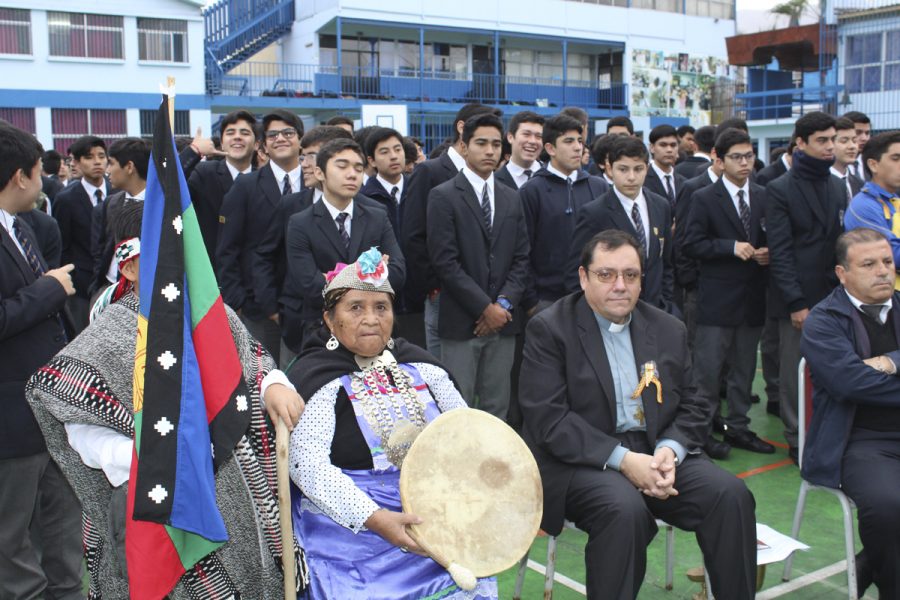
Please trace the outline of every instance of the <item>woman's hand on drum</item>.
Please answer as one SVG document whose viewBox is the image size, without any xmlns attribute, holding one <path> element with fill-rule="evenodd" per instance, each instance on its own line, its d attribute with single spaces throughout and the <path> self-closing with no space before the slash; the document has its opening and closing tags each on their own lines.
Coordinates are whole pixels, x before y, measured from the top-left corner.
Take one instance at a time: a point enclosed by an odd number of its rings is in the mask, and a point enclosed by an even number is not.
<svg viewBox="0 0 900 600">
<path fill-rule="evenodd" d="M 406 530 L 407 525 L 419 524 L 423 521 L 415 515 L 383 509 L 378 509 L 366 520 L 365 525 L 369 530 L 373 531 L 390 543 L 404 550 L 427 557 L 426 552 L 416 543 Z"/>
<path fill-rule="evenodd" d="M 276 423 L 279 418 L 286 424 L 289 430 L 293 430 L 299 421 L 300 417 L 304 411 L 305 405 L 303 398 L 295 391 L 285 385 L 278 383 L 273 383 L 266 388 L 264 399 L 264 403 L 268 414 L 273 423 Z"/>
</svg>

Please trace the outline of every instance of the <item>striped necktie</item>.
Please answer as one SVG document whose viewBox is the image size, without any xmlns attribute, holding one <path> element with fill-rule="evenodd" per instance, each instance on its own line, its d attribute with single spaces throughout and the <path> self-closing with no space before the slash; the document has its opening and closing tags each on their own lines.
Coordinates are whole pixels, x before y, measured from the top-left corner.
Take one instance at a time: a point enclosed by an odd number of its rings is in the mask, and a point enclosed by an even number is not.
<svg viewBox="0 0 900 600">
<path fill-rule="evenodd" d="M 13 222 L 13 228 L 14 234 L 24 253 L 26 260 L 37 278 L 45 274 L 45 270 L 32 243 L 27 235 L 19 226 L 19 220 L 17 217 Z"/>
</svg>

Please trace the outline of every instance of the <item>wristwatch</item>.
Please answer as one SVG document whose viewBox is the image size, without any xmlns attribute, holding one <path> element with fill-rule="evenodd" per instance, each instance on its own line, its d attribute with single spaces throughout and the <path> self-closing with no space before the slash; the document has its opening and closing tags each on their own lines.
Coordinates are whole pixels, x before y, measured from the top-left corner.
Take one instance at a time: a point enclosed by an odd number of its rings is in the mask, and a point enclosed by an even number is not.
<svg viewBox="0 0 900 600">
<path fill-rule="evenodd" d="M 497 303 L 505 310 L 512 313 L 513 307 L 511 302 L 504 296 L 499 296 L 497 299 Z"/>
</svg>

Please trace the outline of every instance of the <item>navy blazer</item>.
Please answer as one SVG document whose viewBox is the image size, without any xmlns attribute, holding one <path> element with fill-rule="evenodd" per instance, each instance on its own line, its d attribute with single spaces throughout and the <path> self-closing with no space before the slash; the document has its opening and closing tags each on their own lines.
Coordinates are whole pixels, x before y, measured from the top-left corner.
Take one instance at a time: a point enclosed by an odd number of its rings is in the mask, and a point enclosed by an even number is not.
<svg viewBox="0 0 900 600">
<path fill-rule="evenodd" d="M 824 183 L 825 194 L 819 198 L 812 182 L 800 178 L 793 168 L 783 176 L 767 184 L 766 228 L 770 251 L 770 275 L 769 314 L 775 318 L 789 318 L 790 313 L 811 308 L 839 284 L 834 269 L 836 263 L 835 247 L 838 236 L 843 232 L 843 215 L 848 201 L 844 182 L 831 174 Z"/>
<path fill-rule="evenodd" d="M 480 202 L 464 173 L 458 173 L 455 178 L 433 189 L 429 196 L 428 221 L 428 251 L 440 282 L 439 337 L 465 341 L 474 337 L 475 324 L 485 309 L 500 296 L 505 296 L 515 308 L 519 303 L 528 283 L 529 263 L 529 249 L 526 224 L 518 193 L 495 181 L 493 224 L 489 233 L 485 224 Z M 501 330 L 501 335 L 511 335 L 518 332 L 520 319 L 515 319 Z"/>
<path fill-rule="evenodd" d="M 282 197 L 281 190 L 269 164 L 256 171 L 240 177 L 224 197 L 220 213 L 217 246 L 216 274 L 224 302 L 236 311 L 241 310 L 243 316 L 256 320 L 268 317 L 254 296 L 252 274 L 254 251 L 266 232 Z"/>
<path fill-rule="evenodd" d="M 673 301 L 674 271 L 672 259 L 672 217 L 670 205 L 667 200 L 645 189 L 643 193 L 648 207 L 649 221 L 648 255 L 645 259 L 640 298 L 651 305 L 671 312 L 674 306 Z M 578 271 L 584 246 L 595 234 L 608 229 L 618 229 L 636 237 L 636 231 L 630 216 L 626 214 L 613 188 L 596 200 L 584 206 L 577 214 L 576 225 L 569 251 L 569 259 L 567 271 L 567 288 L 570 292 L 580 290 Z"/>
<path fill-rule="evenodd" d="M 41 210 L 36 210 L 20 213 L 16 216 L 26 221 L 35 233 L 36 242 L 47 265 L 51 270 L 61 266 L 61 239 L 59 227 L 55 219 Z"/>
<path fill-rule="evenodd" d="M 521 189 L 516 184 L 506 165 L 495 171 L 494 176 L 495 182 L 499 182 L 514 190 Z"/>
<path fill-rule="evenodd" d="M 219 220 L 223 199 L 232 186 L 233 180 L 225 159 L 200 162 L 191 174 L 188 180 L 188 188 L 207 251 L 212 265 L 215 270 L 217 259 L 216 254 L 219 226 Z"/>
<path fill-rule="evenodd" d="M 3 413 L 0 423 L 0 459 L 33 455 L 45 449 L 43 437 L 25 397 L 26 380 L 66 345 L 66 337 L 58 315 L 63 310 L 67 297 L 63 286 L 55 279 L 49 276 L 37 277 L 5 228 L 0 227 L 0 357 L 0 403 Z M 21 219 L 19 225 L 31 241 L 38 237 L 25 220 Z M 39 255 L 43 268 L 48 266 Z"/>
<path fill-rule="evenodd" d="M 403 236 L 400 241 L 404 254 L 409 260 L 409 276 L 404 294 L 407 308 L 412 312 L 422 311 L 426 294 L 440 285 L 436 274 L 429 260 L 427 242 L 427 213 L 429 206 L 428 200 L 431 190 L 443 183 L 454 178 L 459 172 L 446 151 L 437 158 L 427 160 L 417 165 L 407 183 L 407 194 L 405 211 L 403 216 L 404 228 Z"/>
<path fill-rule="evenodd" d="M 836 488 L 840 486 L 842 461 L 854 421 L 857 405 L 900 408 L 900 378 L 882 373 L 866 365 L 861 361 L 872 356 L 870 342 L 859 311 L 852 304 L 843 287 L 839 286 L 814 307 L 803 324 L 800 349 L 808 364 L 814 386 L 813 409 L 804 446 L 801 471 L 803 478 L 814 484 Z M 900 340 L 900 293 L 894 292 L 888 319 L 892 320 L 895 336 Z M 900 365 L 900 350 L 887 354 L 895 364 Z"/>
<path fill-rule="evenodd" d="M 676 165 L 675 166 L 675 172 L 686 179 L 690 179 L 696 176 L 700 167 L 708 167 L 711 161 L 708 159 L 700 156 L 692 155 Z"/>
<path fill-rule="evenodd" d="M 398 241 L 403 239 L 403 229 L 404 213 L 409 191 L 409 178 L 406 174 L 402 174 L 403 189 L 398 200 L 398 205 L 394 206 L 389 190 L 385 189 L 378 179 L 374 176 L 369 178 L 365 185 L 360 189 L 360 194 L 377 202 L 383 206 L 388 215 Z"/>
<path fill-rule="evenodd" d="M 402 291 L 406 275 L 406 265 L 402 251 L 397 242 L 387 214 L 379 203 L 367 198 L 355 198 L 350 230 L 350 244 L 348 249 L 344 244 L 323 199 L 308 208 L 292 216 L 288 223 L 286 234 L 288 277 L 302 295 L 301 319 L 310 322 L 321 320 L 323 303 L 322 292 L 325 285 L 324 274 L 334 269 L 338 262 L 352 264 L 358 259 L 359 255 L 373 247 L 377 247 L 381 253 L 389 255 L 389 281 L 396 294 Z"/>
<path fill-rule="evenodd" d="M 757 174 L 756 181 L 759 185 L 766 186 L 769 182 L 773 181 L 787 172 L 787 170 L 780 156 L 776 161 L 771 163 L 762 169 Z"/>
<path fill-rule="evenodd" d="M 683 250 L 686 227 L 682 225 L 687 222 L 693 195 L 697 191 L 715 183 L 709 178 L 708 171 L 685 182 L 678 191 L 676 200 L 673 245 L 673 261 L 675 268 L 675 279 L 679 286 L 685 289 L 695 289 L 699 275 L 699 266 L 697 261 L 687 256 Z"/>
<path fill-rule="evenodd" d="M 59 226 L 62 243 L 61 256 L 61 264 L 73 264 L 72 279 L 78 296 L 88 299 L 92 288 L 94 266 L 94 255 L 92 249 L 100 243 L 96 237 L 100 232 L 92 227 L 94 205 L 80 181 L 76 181 L 58 193 L 53 204 L 53 215 Z M 111 189 L 106 181 L 104 199 L 108 199 Z"/>
<path fill-rule="evenodd" d="M 647 173 L 644 184 L 644 189 L 648 189 L 652 192 L 660 196 L 668 201 L 667 191 L 665 186 L 665 182 L 661 179 L 651 165 L 648 165 Z M 686 181 L 686 178 L 675 171 L 672 174 L 673 191 L 677 200 L 677 196 L 681 188 Z"/>
<path fill-rule="evenodd" d="M 747 200 L 750 211 L 751 230 L 748 236 L 722 179 L 694 193 L 688 219 L 685 224 L 684 253 L 699 261 L 698 303 L 697 324 L 734 328 L 740 325 L 761 326 L 765 323 L 766 284 L 767 269 L 753 260 L 744 261 L 734 255 L 735 241 L 748 242 L 755 248 L 766 247 L 766 236 L 762 225 L 765 215 L 765 189 L 751 183 Z"/>
</svg>

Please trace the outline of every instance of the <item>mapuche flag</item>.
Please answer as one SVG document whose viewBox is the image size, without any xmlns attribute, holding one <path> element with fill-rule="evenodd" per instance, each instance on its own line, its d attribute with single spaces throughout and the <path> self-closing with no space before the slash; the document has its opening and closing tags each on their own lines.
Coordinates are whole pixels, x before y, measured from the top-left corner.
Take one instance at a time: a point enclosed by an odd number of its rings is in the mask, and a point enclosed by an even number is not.
<svg viewBox="0 0 900 600">
<path fill-rule="evenodd" d="M 168 116 L 169 97 L 164 95 L 156 120 L 144 202 L 139 279 L 140 305 L 134 377 L 135 445 L 130 475 L 126 527 L 126 553 L 131 599 L 158 600 L 170 592 L 186 571 L 229 539 L 216 501 L 214 472 L 227 459 L 250 424 L 249 395 L 225 310 L 205 247 L 176 150 Z"/>
</svg>

